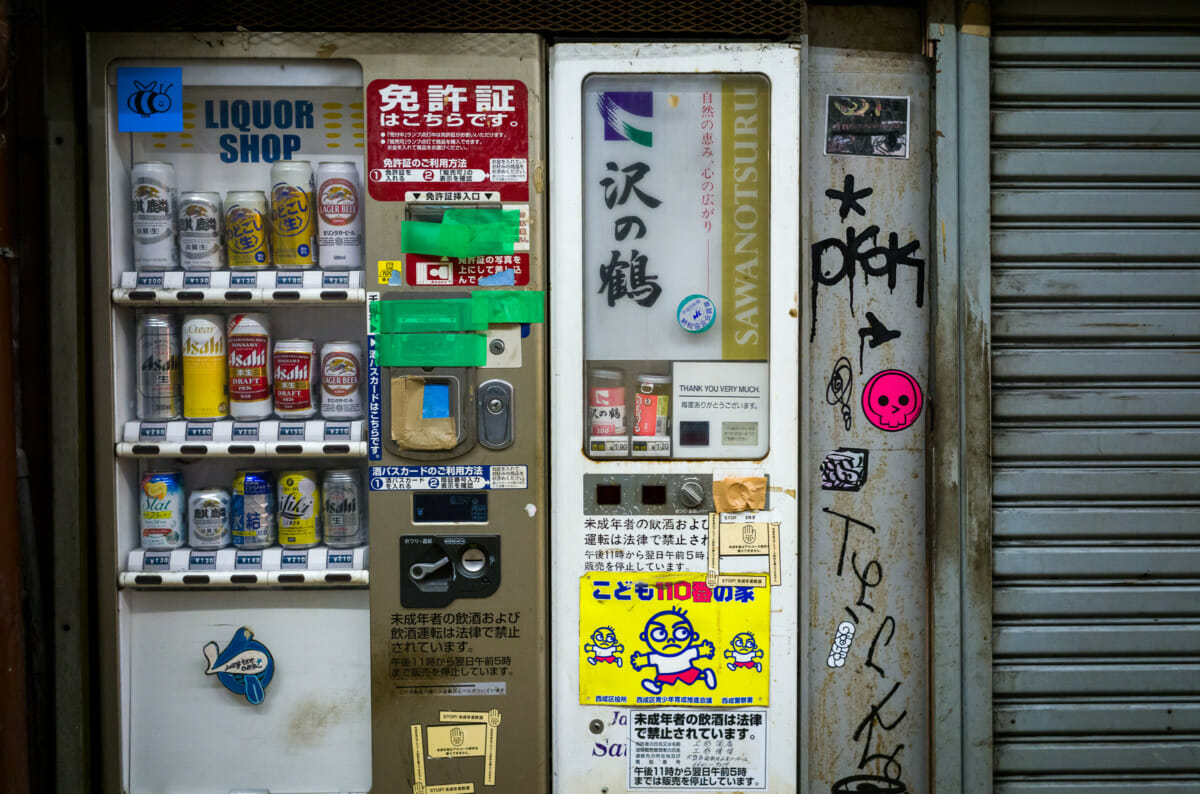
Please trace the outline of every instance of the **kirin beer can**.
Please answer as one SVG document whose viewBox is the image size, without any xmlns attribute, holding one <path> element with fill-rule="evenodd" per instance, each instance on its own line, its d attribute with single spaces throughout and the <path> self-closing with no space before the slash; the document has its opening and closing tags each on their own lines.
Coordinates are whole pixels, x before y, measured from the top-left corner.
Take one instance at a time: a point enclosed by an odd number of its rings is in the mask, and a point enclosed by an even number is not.
<svg viewBox="0 0 1200 794">
<path fill-rule="evenodd" d="M 250 550 L 263 549 L 275 543 L 276 531 L 274 476 L 270 470 L 240 470 L 235 473 L 231 503 L 231 532 L 233 545 L 241 549 Z"/>
<path fill-rule="evenodd" d="M 300 339 L 291 339 L 275 342 L 273 358 L 275 411 L 281 418 L 302 419 L 313 417 L 317 413 L 320 390 L 319 380 L 320 374 L 316 358 L 316 350 L 314 340 Z"/>
<path fill-rule="evenodd" d="M 269 240 L 269 220 L 267 199 L 263 191 L 232 191 L 227 194 L 225 205 L 225 228 L 228 264 L 231 269 L 266 269 L 272 264 Z"/>
<path fill-rule="evenodd" d="M 174 549 L 182 546 L 186 538 L 186 520 L 184 510 L 184 494 L 182 473 L 177 471 L 146 472 L 140 479 L 140 526 L 142 547 L 149 550 L 161 550 Z"/>
<path fill-rule="evenodd" d="M 340 469 L 323 472 L 321 492 L 324 514 L 324 538 L 326 545 L 335 548 L 346 548 L 364 544 L 367 540 L 366 504 L 358 471 L 351 469 Z"/>
<path fill-rule="evenodd" d="M 182 365 L 183 376 L 184 418 L 196 420 L 214 420 L 228 416 L 226 343 L 224 319 L 216 315 L 188 315 L 183 319 Z"/>
<path fill-rule="evenodd" d="M 230 416 L 239 420 L 261 420 L 271 416 L 273 409 L 270 331 L 267 315 L 261 313 L 231 314 L 227 325 Z"/>
<path fill-rule="evenodd" d="M 321 412 L 326 419 L 345 420 L 359 419 L 362 415 L 362 403 L 360 389 L 362 353 L 359 343 L 347 341 L 337 341 L 324 344 L 321 350 Z"/>
<path fill-rule="evenodd" d="M 136 270 L 170 270 L 179 268 L 179 256 L 176 244 L 177 219 L 176 214 L 177 188 L 175 169 L 169 162 L 143 162 L 134 164 L 131 173 L 131 207 L 134 266 Z"/>
<path fill-rule="evenodd" d="M 317 172 L 317 206 L 318 216 L 319 262 L 324 269 L 348 270 L 363 268 L 363 225 L 357 169 L 353 162 L 319 162 Z"/>
<path fill-rule="evenodd" d="M 293 548 L 310 548 L 320 543 L 322 539 L 321 495 L 315 470 L 288 470 L 280 473 L 278 491 L 279 542 L 283 546 Z"/>
<path fill-rule="evenodd" d="M 178 225 L 178 236 L 181 262 L 184 270 L 215 270 L 224 266 L 225 250 L 222 241 L 223 216 L 221 195 L 214 192 L 185 192 L 179 196 Z"/>
<path fill-rule="evenodd" d="M 272 165 L 270 174 L 271 184 L 271 241 L 275 266 L 282 268 L 306 268 L 317 264 L 317 227 L 314 197 L 314 177 L 310 161 L 289 161 L 279 160 Z"/>
<path fill-rule="evenodd" d="M 193 549 L 208 550 L 223 548 L 230 545 L 232 541 L 231 528 L 231 497 L 227 490 L 216 488 L 206 488 L 193 491 L 188 498 L 188 528 L 189 544 Z"/>
<path fill-rule="evenodd" d="M 169 314 L 152 313 L 141 316 L 138 322 L 136 336 L 136 352 L 138 364 L 137 402 L 136 411 L 138 419 L 160 421 L 180 418 L 182 410 L 181 355 L 180 336 L 173 318 Z"/>
</svg>

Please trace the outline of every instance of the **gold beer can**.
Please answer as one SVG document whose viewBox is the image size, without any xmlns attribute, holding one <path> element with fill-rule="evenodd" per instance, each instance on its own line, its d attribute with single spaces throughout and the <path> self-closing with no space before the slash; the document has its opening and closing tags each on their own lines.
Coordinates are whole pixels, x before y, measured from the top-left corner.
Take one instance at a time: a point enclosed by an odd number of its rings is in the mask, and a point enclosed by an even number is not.
<svg viewBox="0 0 1200 794">
<path fill-rule="evenodd" d="M 280 161 L 273 163 L 271 170 L 271 241 L 275 265 L 281 268 L 307 268 L 317 264 L 317 223 L 313 169 L 310 161 Z"/>
<path fill-rule="evenodd" d="M 183 414 L 186 419 L 197 420 L 215 420 L 228 416 L 229 410 L 227 388 L 226 340 L 224 319 L 216 315 L 186 315 L 183 320 L 182 331 Z"/>
<path fill-rule="evenodd" d="M 269 227 L 267 199 L 263 191 L 229 191 L 225 204 L 225 226 L 228 266 L 232 269 L 265 269 L 271 265 L 271 253 L 269 245 Z"/>
<path fill-rule="evenodd" d="M 278 508 L 277 512 L 279 525 L 278 540 L 281 545 L 290 548 L 310 548 L 322 542 L 321 497 L 316 470 L 286 470 L 279 473 L 278 482 Z"/>
</svg>

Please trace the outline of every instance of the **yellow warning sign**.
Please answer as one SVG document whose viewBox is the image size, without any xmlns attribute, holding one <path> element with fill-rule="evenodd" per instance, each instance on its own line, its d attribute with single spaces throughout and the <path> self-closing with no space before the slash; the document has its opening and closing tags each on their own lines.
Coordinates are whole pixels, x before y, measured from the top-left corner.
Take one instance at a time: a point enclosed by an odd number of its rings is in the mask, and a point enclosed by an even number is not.
<svg viewBox="0 0 1200 794">
<path fill-rule="evenodd" d="M 701 573 L 587 573 L 580 581 L 580 704 L 670 705 L 739 707 L 768 705 L 770 614 L 770 592 L 765 575 L 739 575 L 744 584 L 719 584 L 711 588 Z"/>
<path fill-rule="evenodd" d="M 468 724 L 470 725 L 432 726 L 427 727 L 429 756 L 433 758 L 445 758 L 479 756 L 485 755 L 486 725 L 480 724 Z"/>
</svg>

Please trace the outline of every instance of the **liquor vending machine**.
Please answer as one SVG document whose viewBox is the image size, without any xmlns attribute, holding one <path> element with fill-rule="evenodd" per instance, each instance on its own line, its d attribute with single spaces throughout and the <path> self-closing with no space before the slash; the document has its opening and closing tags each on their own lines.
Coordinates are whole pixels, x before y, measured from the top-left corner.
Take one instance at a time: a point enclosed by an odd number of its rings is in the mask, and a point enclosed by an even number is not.
<svg viewBox="0 0 1200 794">
<path fill-rule="evenodd" d="M 546 785 L 545 592 L 545 384 L 542 44 L 536 36 L 267 34 L 244 32 L 219 34 L 93 34 L 89 36 L 95 514 L 102 773 L 104 791 L 195 792 L 539 791 Z"/>
<path fill-rule="evenodd" d="M 559 45 L 551 54 L 554 317 L 553 558 L 555 791 L 796 791 L 799 671 L 801 657 L 798 516 L 800 207 L 799 116 L 803 48 L 789 45 Z"/>
</svg>

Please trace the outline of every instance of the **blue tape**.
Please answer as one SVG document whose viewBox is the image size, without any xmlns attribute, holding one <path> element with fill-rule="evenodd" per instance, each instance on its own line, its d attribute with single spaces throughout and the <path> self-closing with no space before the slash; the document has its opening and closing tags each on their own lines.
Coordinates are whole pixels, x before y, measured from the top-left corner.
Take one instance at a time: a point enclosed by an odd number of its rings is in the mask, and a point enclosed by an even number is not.
<svg viewBox="0 0 1200 794">
<path fill-rule="evenodd" d="M 422 418 L 428 419 L 439 418 L 448 418 L 450 414 L 449 384 L 433 384 L 426 382 L 423 391 Z"/>
</svg>

